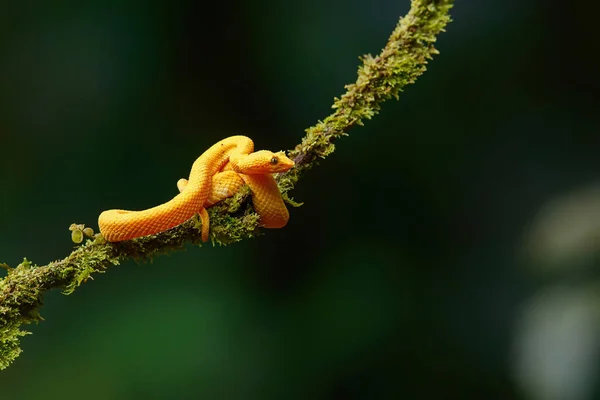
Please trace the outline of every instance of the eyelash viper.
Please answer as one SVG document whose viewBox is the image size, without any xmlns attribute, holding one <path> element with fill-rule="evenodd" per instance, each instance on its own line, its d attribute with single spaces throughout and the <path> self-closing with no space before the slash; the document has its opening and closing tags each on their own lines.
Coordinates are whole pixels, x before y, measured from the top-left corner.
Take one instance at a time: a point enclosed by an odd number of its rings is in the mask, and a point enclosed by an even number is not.
<svg viewBox="0 0 600 400">
<path fill-rule="evenodd" d="M 282 152 L 275 153 L 265 150 L 253 152 L 254 145 L 251 139 L 245 136 L 232 136 L 218 142 L 206 151 L 194 162 L 188 179 L 181 179 L 176 183 L 180 193 L 170 200 L 160 205 L 141 211 L 132 211 L 116 209 L 103 211 L 98 218 L 99 230 L 107 241 L 114 242 L 128 240 L 162 232 L 179 225 L 198 213 L 202 221 L 202 241 L 208 241 L 209 219 L 206 208 L 236 193 L 243 184 L 248 185 L 251 191 L 253 205 L 260 218 L 261 227 L 270 228 L 281 228 L 287 224 L 289 216 L 272 173 L 288 171 L 295 163 Z"/>
</svg>

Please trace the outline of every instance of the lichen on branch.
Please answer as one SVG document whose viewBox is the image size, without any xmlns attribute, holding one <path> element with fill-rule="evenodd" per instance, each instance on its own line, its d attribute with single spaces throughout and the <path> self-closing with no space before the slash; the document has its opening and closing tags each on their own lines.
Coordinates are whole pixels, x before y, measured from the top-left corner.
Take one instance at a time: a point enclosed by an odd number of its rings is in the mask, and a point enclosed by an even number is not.
<svg viewBox="0 0 600 400">
<path fill-rule="evenodd" d="M 294 168 L 276 177 L 284 199 L 291 205 L 297 205 L 288 195 L 304 172 L 334 151 L 334 141 L 347 133 L 349 129 L 364 122 L 378 113 L 383 102 L 398 95 L 406 85 L 413 83 L 425 70 L 429 58 L 438 53 L 433 45 L 438 35 L 450 21 L 449 11 L 453 4 L 453 0 L 412 0 L 408 14 L 399 21 L 382 51 L 377 56 L 365 55 L 359 68 L 356 82 L 345 86 L 346 93 L 334 100 L 333 113 L 307 130 L 301 142 L 288 154 L 296 163 Z M 43 320 L 39 313 L 45 291 L 57 288 L 62 289 L 64 294 L 70 294 L 81 284 L 127 259 L 143 260 L 181 248 L 187 243 L 200 245 L 201 220 L 196 216 L 180 226 L 156 235 L 119 243 L 107 243 L 99 236 L 88 240 L 63 259 L 39 267 L 26 260 L 14 268 L 1 264 L 8 272 L 7 276 L 0 280 L 0 370 L 8 367 L 21 352 L 19 341 L 21 337 L 28 334 L 21 326 Z M 261 234 L 258 217 L 252 208 L 247 187 L 234 196 L 210 208 L 211 238 L 213 244 L 229 244 Z"/>
</svg>

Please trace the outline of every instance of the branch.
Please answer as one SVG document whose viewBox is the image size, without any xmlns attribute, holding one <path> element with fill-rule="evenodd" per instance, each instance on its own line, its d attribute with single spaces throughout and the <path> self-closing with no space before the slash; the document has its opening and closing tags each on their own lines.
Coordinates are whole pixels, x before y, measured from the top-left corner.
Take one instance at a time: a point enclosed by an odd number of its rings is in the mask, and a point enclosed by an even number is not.
<svg viewBox="0 0 600 400">
<path fill-rule="evenodd" d="M 382 102 L 398 95 L 406 85 L 413 83 L 426 69 L 427 62 L 437 51 L 433 45 L 437 36 L 450 21 L 449 12 L 454 0 L 412 0 L 411 8 L 406 16 L 400 20 L 380 54 L 376 56 L 365 55 L 358 70 L 357 82 L 345 86 L 347 92 L 333 102 L 334 113 L 307 130 L 304 138 L 288 155 L 297 163 L 293 169 L 277 177 L 278 184 L 285 199 L 291 204 L 296 205 L 287 195 L 295 186 L 302 174 L 334 151 L 334 141 L 342 136 L 347 135 L 346 131 L 378 113 Z M 0 280 L 0 370 L 6 368 L 22 351 L 19 346 L 20 337 L 30 333 L 22 330 L 20 326 L 43 320 L 39 314 L 44 292 L 58 287 L 66 294 L 70 294 L 81 284 L 126 259 L 146 260 L 182 247 L 186 243 L 201 245 L 200 238 L 201 221 L 196 216 L 180 226 L 159 234 L 130 241 L 109 244 L 99 235 L 89 239 L 64 259 L 52 262 L 44 266 L 37 266 L 26 260 L 14 268 L 1 264 L 8 272 L 7 276 Z M 257 216 L 248 200 L 249 190 L 244 187 L 238 194 L 209 209 L 212 242 L 223 245 L 254 237 L 261 233 Z"/>
</svg>

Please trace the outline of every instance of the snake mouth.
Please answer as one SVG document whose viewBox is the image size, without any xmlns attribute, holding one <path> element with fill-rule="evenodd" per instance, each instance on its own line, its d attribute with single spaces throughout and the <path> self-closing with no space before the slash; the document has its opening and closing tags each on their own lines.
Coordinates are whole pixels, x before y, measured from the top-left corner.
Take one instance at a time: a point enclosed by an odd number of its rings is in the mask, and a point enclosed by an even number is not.
<svg viewBox="0 0 600 400">
<path fill-rule="evenodd" d="M 288 170 L 294 166 L 294 161 L 287 157 L 284 152 L 279 152 L 275 153 L 267 150 L 261 150 L 244 156 L 243 160 L 235 160 L 233 168 L 235 172 L 252 175 L 259 174 L 268 174 L 284 172 Z"/>
</svg>

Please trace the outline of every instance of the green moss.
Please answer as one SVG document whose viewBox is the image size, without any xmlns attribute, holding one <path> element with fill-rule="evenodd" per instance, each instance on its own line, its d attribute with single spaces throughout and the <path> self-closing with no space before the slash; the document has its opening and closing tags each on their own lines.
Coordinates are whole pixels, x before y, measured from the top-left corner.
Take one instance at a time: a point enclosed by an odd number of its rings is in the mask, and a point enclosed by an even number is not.
<svg viewBox="0 0 600 400">
<path fill-rule="evenodd" d="M 250 211 L 241 216 L 233 216 L 226 214 L 214 213 L 211 217 L 211 221 L 214 221 L 215 225 L 211 229 L 211 240 L 213 244 L 224 245 L 230 244 L 258 236 L 262 232 L 258 229 L 259 221 L 259 215 Z"/>
<path fill-rule="evenodd" d="M 26 259 L 15 268 L 9 269 L 8 275 L 4 278 L 0 280 L 0 370 L 6 368 L 22 351 L 19 345 L 19 338 L 30 333 L 19 328 L 23 325 L 42 320 L 38 310 L 41 305 L 41 292 L 38 286 L 32 283 L 32 279 L 36 279 L 31 270 L 36 267 Z"/>
<path fill-rule="evenodd" d="M 65 282 L 63 294 L 68 295 L 72 293 L 76 288 L 90 279 L 93 279 L 93 275 L 97 273 L 104 273 L 108 265 L 118 265 L 120 262 L 119 257 L 115 257 L 109 246 L 97 244 L 95 240 L 88 240 L 85 245 L 80 247 L 76 258 L 69 260 L 65 266 L 60 269 L 61 273 L 61 277 Z"/>
<path fill-rule="evenodd" d="M 0 371 L 6 368 L 23 352 L 19 345 L 20 343 L 20 337 L 30 334 L 31 333 L 20 329 L 19 330 L 20 324 L 14 323 L 2 327 L 0 330 Z M 0 314 L 2 311 L 0 307 Z"/>
</svg>

